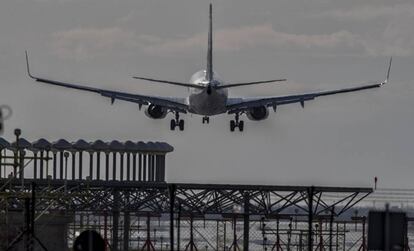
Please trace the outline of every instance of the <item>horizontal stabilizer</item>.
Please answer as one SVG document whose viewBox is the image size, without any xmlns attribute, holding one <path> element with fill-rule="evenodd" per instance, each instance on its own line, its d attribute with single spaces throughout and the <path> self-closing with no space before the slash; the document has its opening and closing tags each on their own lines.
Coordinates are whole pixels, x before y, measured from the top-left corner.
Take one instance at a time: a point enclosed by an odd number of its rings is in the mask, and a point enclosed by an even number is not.
<svg viewBox="0 0 414 251">
<path fill-rule="evenodd" d="M 228 84 L 220 86 L 217 86 L 217 89 L 231 88 L 241 86 L 254 85 L 259 84 L 270 83 L 279 82 L 283 82 L 287 80 L 288 79 L 273 79 L 275 80 L 258 81 L 250 82 L 240 83 L 236 83 Z"/>
<path fill-rule="evenodd" d="M 133 78 L 148 81 L 153 82 L 162 83 L 179 86 L 187 87 L 191 88 L 204 89 L 204 87 L 202 86 L 197 85 L 189 83 L 185 83 L 179 82 L 169 81 L 156 79 L 141 77 L 134 76 Z"/>
</svg>

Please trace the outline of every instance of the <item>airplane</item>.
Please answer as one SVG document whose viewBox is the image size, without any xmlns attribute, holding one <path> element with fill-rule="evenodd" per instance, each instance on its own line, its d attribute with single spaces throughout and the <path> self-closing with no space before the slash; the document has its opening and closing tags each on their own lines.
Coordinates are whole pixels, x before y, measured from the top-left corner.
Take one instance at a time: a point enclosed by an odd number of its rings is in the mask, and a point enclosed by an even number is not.
<svg viewBox="0 0 414 251">
<path fill-rule="evenodd" d="M 30 72 L 28 56 L 26 50 L 26 56 L 27 72 L 30 78 L 38 82 L 74 89 L 96 93 L 111 99 L 111 105 L 116 100 L 121 100 L 131 102 L 138 104 L 140 111 L 143 106 L 147 106 L 145 113 L 150 119 L 164 119 L 169 112 L 175 114 L 175 118 L 171 120 L 170 128 L 173 132 L 177 126 L 181 132 L 184 130 L 184 120 L 180 119 L 180 114 L 185 114 L 189 113 L 203 116 L 202 123 L 208 124 L 211 116 L 227 113 L 234 116 L 234 120 L 230 120 L 230 131 L 234 132 L 237 127 L 241 133 L 244 129 L 244 121 L 240 119 L 241 115 L 245 114 L 248 119 L 255 121 L 262 121 L 269 117 L 269 108 L 273 108 L 275 113 L 278 106 L 294 103 L 299 103 L 304 109 L 304 103 L 319 97 L 343 93 L 352 92 L 381 87 L 388 82 L 392 61 L 392 57 L 390 58 L 387 75 L 385 80 L 368 84 L 364 84 L 354 87 L 333 90 L 281 96 L 257 97 L 228 97 L 228 89 L 243 86 L 287 81 L 284 79 L 277 79 L 239 83 L 228 83 L 221 80 L 213 70 L 213 39 L 212 16 L 212 4 L 209 5 L 209 19 L 208 40 L 207 61 L 206 70 L 202 70 L 194 73 L 189 82 L 179 82 L 143 77 L 134 76 L 135 79 L 178 86 L 189 88 L 191 94 L 186 98 L 150 96 L 102 89 L 76 84 L 58 81 L 42 78 L 35 76 Z"/>
</svg>

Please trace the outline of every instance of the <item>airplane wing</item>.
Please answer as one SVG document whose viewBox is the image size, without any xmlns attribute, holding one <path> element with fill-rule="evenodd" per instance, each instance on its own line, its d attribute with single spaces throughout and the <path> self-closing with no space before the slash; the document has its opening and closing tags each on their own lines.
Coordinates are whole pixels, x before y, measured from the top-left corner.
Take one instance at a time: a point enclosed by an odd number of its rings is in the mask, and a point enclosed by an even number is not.
<svg viewBox="0 0 414 251">
<path fill-rule="evenodd" d="M 57 81 L 43 78 L 37 77 L 31 74 L 28 61 L 27 53 L 26 52 L 27 71 L 29 76 L 38 82 L 69 88 L 74 89 L 96 93 L 111 99 L 112 104 L 116 99 L 130 102 L 137 103 L 139 106 L 152 104 L 161 106 L 173 111 L 176 111 L 182 113 L 187 113 L 188 109 L 185 98 L 181 98 L 163 97 L 134 94 L 116 91 L 108 90 L 85 86 L 80 84 L 76 84 Z"/>
<path fill-rule="evenodd" d="M 326 91 L 317 92 L 302 94 L 282 96 L 270 97 L 239 98 L 229 98 L 227 106 L 227 110 L 229 114 L 247 111 L 252 108 L 261 106 L 272 107 L 275 111 L 277 106 L 289 104 L 294 103 L 300 103 L 303 108 L 305 101 L 312 100 L 319 97 L 338 94 L 343 93 L 353 92 L 380 87 L 388 82 L 390 70 L 391 69 L 392 57 L 389 63 L 387 75 L 385 80 L 381 82 L 377 82 L 369 84 L 361 85 L 355 87 Z"/>
</svg>

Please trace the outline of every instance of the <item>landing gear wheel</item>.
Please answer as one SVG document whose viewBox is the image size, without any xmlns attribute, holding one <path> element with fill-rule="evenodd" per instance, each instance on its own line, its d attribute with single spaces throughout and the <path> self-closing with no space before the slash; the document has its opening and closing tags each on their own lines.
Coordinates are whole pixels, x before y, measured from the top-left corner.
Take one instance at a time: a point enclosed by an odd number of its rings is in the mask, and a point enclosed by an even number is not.
<svg viewBox="0 0 414 251">
<path fill-rule="evenodd" d="M 209 117 L 206 116 L 202 118 L 202 123 L 205 124 L 209 124 Z"/>
<path fill-rule="evenodd" d="M 230 131 L 233 132 L 234 132 L 236 125 L 235 121 L 233 120 L 231 120 L 230 123 Z"/>
<path fill-rule="evenodd" d="M 244 129 L 244 121 L 240 120 L 239 121 L 240 115 L 241 114 L 237 113 L 235 115 L 235 120 L 231 120 L 230 123 L 230 131 L 233 132 L 234 132 L 235 128 L 238 127 L 240 132 L 242 132 Z"/>
<path fill-rule="evenodd" d="M 175 120 L 171 120 L 170 125 L 170 130 L 173 131 L 175 130 L 176 124 Z"/>
<path fill-rule="evenodd" d="M 184 120 L 180 120 L 178 124 L 180 131 L 183 131 L 184 129 Z"/>
<path fill-rule="evenodd" d="M 179 113 L 177 112 L 175 112 L 175 119 L 172 119 L 170 123 L 170 129 L 173 131 L 176 129 L 174 128 L 178 126 L 180 131 L 183 131 L 184 129 L 184 120 L 180 120 L 179 115 Z"/>
<path fill-rule="evenodd" d="M 240 121 L 238 125 L 239 131 L 242 132 L 243 132 L 244 128 L 244 121 Z"/>
</svg>

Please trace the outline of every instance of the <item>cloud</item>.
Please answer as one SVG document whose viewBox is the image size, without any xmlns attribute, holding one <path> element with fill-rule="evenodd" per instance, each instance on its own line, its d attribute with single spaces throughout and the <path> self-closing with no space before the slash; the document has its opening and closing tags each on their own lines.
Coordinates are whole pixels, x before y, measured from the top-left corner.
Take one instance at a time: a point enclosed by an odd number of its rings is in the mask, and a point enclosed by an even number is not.
<svg viewBox="0 0 414 251">
<path fill-rule="evenodd" d="M 62 57 L 79 59 L 80 60 L 98 55 L 114 49 L 140 49 L 148 53 L 159 54 L 165 53 L 170 54 L 186 52 L 187 51 L 206 47 L 207 33 L 201 33 L 185 38 L 162 39 L 159 37 L 145 34 L 137 35 L 134 31 L 116 27 L 110 28 L 77 28 L 66 31 L 56 32 L 52 37 L 52 45 L 56 54 Z M 354 35 L 346 31 L 339 31 L 331 34 L 317 35 L 292 34 L 275 31 L 270 24 L 218 30 L 214 33 L 214 49 L 218 51 L 235 51 L 248 48 L 259 47 L 272 47 L 304 49 L 320 48 L 329 49 L 343 47 L 352 47 L 356 46 L 358 42 L 358 38 Z"/>
<path fill-rule="evenodd" d="M 330 49 L 340 47 L 353 47 L 358 46 L 358 37 L 347 31 L 343 30 L 329 34 L 316 35 L 292 34 L 276 31 L 267 23 L 262 25 L 217 30 L 214 34 L 214 49 L 220 51 L 235 51 L 248 48 L 257 47 L 269 47 L 292 48 L 300 49 L 323 48 Z M 194 48 L 206 47 L 207 33 L 201 33 L 190 37 L 182 39 L 174 39 L 166 41 L 146 47 L 146 50 L 150 52 L 164 53 L 179 52 Z"/>
<path fill-rule="evenodd" d="M 376 34 L 358 34 L 345 30 L 341 30 L 328 34 L 294 34 L 277 31 L 269 24 L 217 30 L 214 35 L 214 49 L 218 51 L 235 51 L 257 47 L 264 48 L 271 48 L 283 50 L 317 52 L 321 54 L 328 53 L 345 54 L 343 53 L 376 56 L 400 56 L 404 57 L 414 55 L 414 35 L 411 24 L 414 22 L 408 15 L 403 18 L 392 21 L 385 27 L 383 31 Z M 146 51 L 152 53 L 171 53 L 184 52 L 196 48 L 202 48 L 206 46 L 207 33 L 201 33 L 187 38 L 179 39 L 172 39 L 151 44 L 145 47 Z"/>
<path fill-rule="evenodd" d="M 360 41 L 368 55 L 379 56 L 398 56 L 405 57 L 414 55 L 414 33 L 412 27 L 414 20 L 414 4 L 410 3 L 402 3 L 391 5 L 367 5 L 355 7 L 351 9 L 337 9 L 326 11 L 313 16 L 319 18 L 331 18 L 340 21 L 357 22 L 361 26 L 366 25 L 367 29 L 363 29 L 368 32 L 359 35 Z M 372 20 L 376 23 L 373 27 Z"/>
<path fill-rule="evenodd" d="M 377 5 L 373 6 L 369 5 L 361 6 L 357 8 L 349 9 L 345 10 L 341 9 L 337 9 L 331 10 L 318 14 L 319 17 L 331 17 L 336 19 L 345 20 L 352 20 L 365 21 L 377 18 L 388 17 L 388 18 L 393 17 L 407 16 L 414 17 L 414 4 L 404 3 L 405 4 L 385 5 Z"/>
<path fill-rule="evenodd" d="M 404 21 L 392 22 L 379 34 L 356 34 L 346 30 L 341 30 L 328 34 L 294 34 L 277 31 L 269 24 L 222 29 L 216 30 L 214 34 L 214 51 L 236 51 L 253 48 L 265 48 L 316 53 L 352 54 L 378 56 L 407 56 L 414 55 L 414 35 L 411 31 L 410 18 L 406 17 Z M 118 27 L 108 28 L 77 28 L 53 34 L 52 44 L 55 53 L 61 57 L 81 60 L 94 57 L 115 50 L 140 50 L 149 54 L 172 54 L 183 53 L 206 47 L 207 33 L 199 33 L 189 37 L 164 39 L 157 36 L 145 34 L 138 34 L 131 30 Z"/>
<path fill-rule="evenodd" d="M 52 45 L 55 53 L 64 58 L 74 58 L 80 60 L 96 56 L 97 55 L 116 48 L 122 48 L 126 49 L 131 48 L 135 48 L 139 46 L 139 41 L 145 41 L 145 37 L 139 39 L 134 32 L 117 27 L 113 27 L 109 28 L 77 28 L 66 31 L 57 32 L 52 35 Z"/>
</svg>

